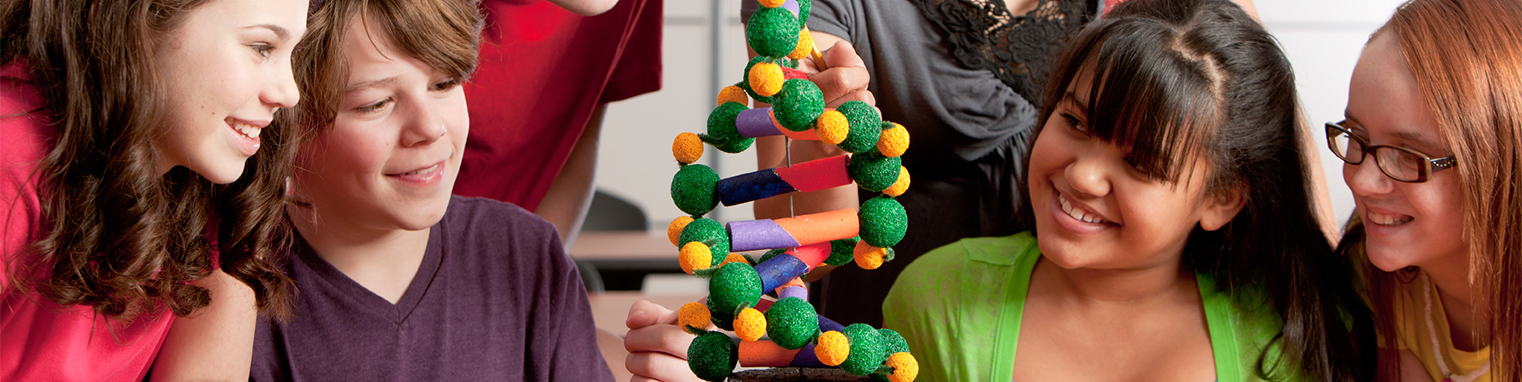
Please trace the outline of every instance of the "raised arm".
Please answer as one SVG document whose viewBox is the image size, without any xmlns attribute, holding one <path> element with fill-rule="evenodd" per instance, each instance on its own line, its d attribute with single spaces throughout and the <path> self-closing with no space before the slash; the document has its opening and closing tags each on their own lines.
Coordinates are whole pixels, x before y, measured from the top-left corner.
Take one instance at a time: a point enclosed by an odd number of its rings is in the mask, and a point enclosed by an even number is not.
<svg viewBox="0 0 1522 382">
<path fill-rule="evenodd" d="M 603 118 L 607 107 L 605 102 L 595 107 L 573 149 L 534 213 L 552 223 L 556 228 L 566 248 L 571 248 L 585 220 L 595 189 L 597 155 Z"/>
</svg>

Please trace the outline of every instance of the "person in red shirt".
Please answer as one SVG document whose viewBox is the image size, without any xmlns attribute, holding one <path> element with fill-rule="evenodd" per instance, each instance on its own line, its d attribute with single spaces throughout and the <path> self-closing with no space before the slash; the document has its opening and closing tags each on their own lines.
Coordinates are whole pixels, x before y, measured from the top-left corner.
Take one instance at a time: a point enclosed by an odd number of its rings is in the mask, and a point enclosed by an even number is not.
<svg viewBox="0 0 1522 382">
<path fill-rule="evenodd" d="M 569 247 L 586 213 L 593 191 L 597 146 L 605 105 L 660 89 L 662 0 L 552 0 L 487 0 L 480 5 L 486 18 L 478 69 L 465 87 L 472 125 L 455 193 L 464 196 L 479 196 L 514 203 L 552 222 Z"/>
</svg>

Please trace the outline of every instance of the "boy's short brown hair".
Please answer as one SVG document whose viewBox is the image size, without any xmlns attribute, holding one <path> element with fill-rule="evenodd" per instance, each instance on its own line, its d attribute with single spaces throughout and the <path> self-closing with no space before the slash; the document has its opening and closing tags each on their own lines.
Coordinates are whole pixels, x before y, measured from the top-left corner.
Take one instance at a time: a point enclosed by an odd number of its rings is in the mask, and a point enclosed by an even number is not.
<svg viewBox="0 0 1522 382">
<path fill-rule="evenodd" d="M 342 41 L 347 29 L 352 27 L 367 28 L 374 24 L 390 36 L 401 51 L 451 76 L 464 80 L 476 69 L 479 47 L 479 37 L 484 22 L 476 0 L 329 0 L 318 5 L 309 18 L 307 34 L 294 51 L 294 75 L 302 93 L 302 102 L 297 106 L 291 122 L 308 126 L 307 131 L 319 132 L 332 124 L 349 75 L 348 66 L 343 58 Z M 367 31 L 373 40 L 378 31 Z"/>
</svg>

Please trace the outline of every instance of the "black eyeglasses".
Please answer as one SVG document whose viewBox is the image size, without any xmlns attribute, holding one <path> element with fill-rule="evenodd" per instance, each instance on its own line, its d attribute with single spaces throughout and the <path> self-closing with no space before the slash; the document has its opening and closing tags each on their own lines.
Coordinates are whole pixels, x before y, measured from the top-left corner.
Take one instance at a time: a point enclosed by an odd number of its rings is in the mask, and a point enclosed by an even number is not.
<svg viewBox="0 0 1522 382">
<path fill-rule="evenodd" d="M 1361 164 L 1366 154 L 1372 152 L 1375 156 L 1377 165 L 1383 173 L 1394 180 L 1411 183 L 1427 182 L 1432 173 L 1453 167 L 1457 164 L 1455 157 L 1432 158 L 1415 150 L 1403 147 L 1382 145 L 1370 145 L 1364 139 L 1354 135 L 1345 126 L 1341 126 L 1344 122 L 1326 123 L 1326 132 L 1329 146 L 1332 152 L 1347 163 L 1357 165 Z"/>
</svg>

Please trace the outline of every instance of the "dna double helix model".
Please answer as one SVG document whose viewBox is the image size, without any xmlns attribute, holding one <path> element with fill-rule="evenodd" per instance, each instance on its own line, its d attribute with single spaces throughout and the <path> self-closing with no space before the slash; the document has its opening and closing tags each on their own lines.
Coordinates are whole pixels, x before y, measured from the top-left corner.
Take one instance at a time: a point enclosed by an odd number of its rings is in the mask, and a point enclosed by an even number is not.
<svg viewBox="0 0 1522 382">
<path fill-rule="evenodd" d="M 800 60 L 823 61 L 806 26 L 811 0 L 760 0 L 761 8 L 746 22 L 746 42 L 758 55 L 748 62 L 743 80 L 720 91 L 705 134 L 680 133 L 673 142 L 673 154 L 680 166 L 671 183 L 671 195 L 676 206 L 689 215 L 676 218 L 668 227 L 668 236 L 679 249 L 679 264 L 686 273 L 709 279 L 707 303 L 690 302 L 679 309 L 679 326 L 697 336 L 687 350 L 689 368 L 702 379 L 718 382 L 730 378 L 737 366 L 824 368 L 837 367 L 849 374 L 901 382 L 913 382 L 919 367 L 901 334 L 860 324 L 844 326 L 816 313 L 801 277 L 820 265 L 839 266 L 854 261 L 861 269 L 875 269 L 894 258 L 893 248 L 907 233 L 907 212 L 894 198 L 907 191 L 911 179 L 900 158 L 910 143 L 905 127 L 882 119 L 875 107 L 860 101 L 849 101 L 833 109 L 826 108 L 821 90 L 798 67 Z M 822 190 L 852 184 L 881 195 L 866 200 L 857 208 L 780 218 L 722 223 L 703 217 L 722 203 L 725 207 L 792 193 Z M 779 135 L 791 140 L 818 140 L 850 153 L 764 170 L 721 179 L 715 170 L 699 163 L 707 144 L 730 155 L 747 151 L 757 138 Z M 757 259 L 740 252 L 768 250 Z M 772 107 L 750 108 L 751 99 Z M 737 340 L 723 331 L 732 331 Z"/>
</svg>

